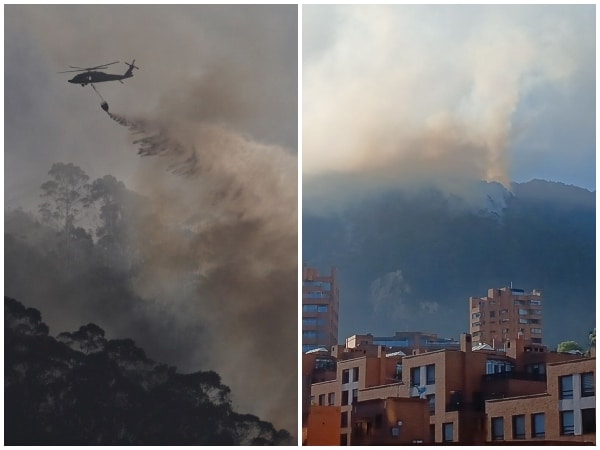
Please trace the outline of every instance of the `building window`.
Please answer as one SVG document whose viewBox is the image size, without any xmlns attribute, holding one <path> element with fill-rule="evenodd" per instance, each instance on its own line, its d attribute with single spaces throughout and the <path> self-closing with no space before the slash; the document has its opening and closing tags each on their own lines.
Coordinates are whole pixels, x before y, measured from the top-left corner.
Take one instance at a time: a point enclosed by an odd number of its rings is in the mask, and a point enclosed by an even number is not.
<svg viewBox="0 0 600 450">
<path fill-rule="evenodd" d="M 490 311 L 489 316 L 491 318 L 497 317 L 496 316 L 496 311 Z"/>
<path fill-rule="evenodd" d="M 435 364 L 431 364 L 433 365 L 427 365 L 426 368 L 426 384 L 429 385 L 435 384 Z"/>
<path fill-rule="evenodd" d="M 347 446 L 348 444 L 348 434 L 341 434 L 340 437 L 340 446 Z"/>
<path fill-rule="evenodd" d="M 358 401 L 358 389 L 353 389 L 352 392 L 352 404 L 355 405 Z"/>
<path fill-rule="evenodd" d="M 532 414 L 531 418 L 532 426 L 532 437 L 536 438 L 545 437 L 545 413 L 535 413 L 537 414 Z"/>
<path fill-rule="evenodd" d="M 403 367 L 401 363 L 397 363 L 396 368 L 395 380 L 402 380 L 402 375 Z"/>
<path fill-rule="evenodd" d="M 559 377 L 559 384 L 560 388 L 559 397 L 561 399 L 573 399 L 573 378 L 572 374 L 567 376 L 563 376 Z"/>
<path fill-rule="evenodd" d="M 510 372 L 512 368 L 509 362 L 498 360 L 490 360 L 492 359 L 486 361 L 486 374 L 493 374 L 497 373 Z"/>
<path fill-rule="evenodd" d="M 328 404 L 329 406 L 333 406 L 335 403 L 335 393 L 329 393 L 328 396 Z"/>
<path fill-rule="evenodd" d="M 503 417 L 496 417 L 491 419 L 492 436 L 492 440 L 504 440 L 504 421 Z"/>
<path fill-rule="evenodd" d="M 411 385 L 414 386 L 419 386 L 420 384 L 420 367 L 414 367 L 416 368 L 411 368 Z"/>
<path fill-rule="evenodd" d="M 512 417 L 513 425 L 513 439 L 525 439 L 525 416 L 523 415 L 516 415 Z"/>
<path fill-rule="evenodd" d="M 310 402 L 311 405 L 316 405 L 316 397 L 313 395 L 311 395 Z"/>
<path fill-rule="evenodd" d="M 560 411 L 560 419 L 561 435 L 574 435 L 574 413 L 571 409 L 571 411 Z"/>
<path fill-rule="evenodd" d="M 315 327 L 318 325 L 323 325 L 322 320 L 317 320 L 317 318 L 315 317 L 306 317 L 302 319 L 302 326 L 305 327 Z"/>
<path fill-rule="evenodd" d="M 581 409 L 582 419 L 582 434 L 595 433 L 595 408 L 591 408 L 587 409 Z"/>
<path fill-rule="evenodd" d="M 531 333 L 534 334 L 542 334 L 542 329 L 540 328 L 531 328 Z"/>
<path fill-rule="evenodd" d="M 349 369 L 344 369 L 342 372 L 342 384 L 348 384 L 349 382 L 349 376 L 350 372 Z"/>
<path fill-rule="evenodd" d="M 594 373 L 590 372 L 581 374 L 581 397 L 585 397 L 594 396 L 595 394 L 594 377 Z"/>
<path fill-rule="evenodd" d="M 326 305 L 317 305 L 317 312 L 321 313 L 325 312 L 328 312 L 328 306 Z"/>
<path fill-rule="evenodd" d="M 348 391 L 342 391 L 341 405 L 344 406 L 348 405 L 348 400 L 349 394 L 348 396 Z"/>
<path fill-rule="evenodd" d="M 348 427 L 348 412 L 342 412 L 341 415 L 341 428 L 345 428 Z"/>
<path fill-rule="evenodd" d="M 354 382 L 360 381 L 359 380 L 359 369 L 358 367 L 354 367 L 352 370 L 353 375 L 352 380 Z"/>
<path fill-rule="evenodd" d="M 443 442 L 452 442 L 453 440 L 453 423 L 451 422 L 449 423 L 444 423 L 442 424 L 443 432 Z"/>
<path fill-rule="evenodd" d="M 391 436 L 394 437 L 399 437 L 400 435 L 400 427 L 395 426 L 397 427 L 391 427 Z"/>
<path fill-rule="evenodd" d="M 435 394 L 431 394 L 426 396 L 428 403 L 429 411 L 430 415 L 434 415 L 435 413 Z"/>
<path fill-rule="evenodd" d="M 546 373 L 545 366 L 543 363 L 534 363 L 536 364 L 531 364 L 526 366 L 526 373 L 531 374 L 536 377 L 542 376 Z"/>
<path fill-rule="evenodd" d="M 312 330 L 304 330 L 302 333 L 303 339 L 316 339 L 317 337 L 317 332 Z"/>
<path fill-rule="evenodd" d="M 325 404 L 325 394 L 320 394 L 319 397 L 319 406 L 324 406 Z"/>
<path fill-rule="evenodd" d="M 316 304 L 304 304 L 302 307 L 302 311 L 305 312 L 317 312 L 318 309 Z"/>
</svg>

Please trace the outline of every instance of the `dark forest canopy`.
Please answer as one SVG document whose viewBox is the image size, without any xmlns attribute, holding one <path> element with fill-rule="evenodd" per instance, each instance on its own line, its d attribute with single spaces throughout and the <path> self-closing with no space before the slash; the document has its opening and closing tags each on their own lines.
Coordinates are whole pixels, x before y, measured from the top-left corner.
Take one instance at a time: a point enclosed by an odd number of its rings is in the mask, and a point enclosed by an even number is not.
<svg viewBox="0 0 600 450">
<path fill-rule="evenodd" d="M 108 340 L 102 329 L 93 323 L 83 326 L 74 332 L 62 332 L 55 338 L 48 334 L 48 328 L 37 309 L 27 308 L 16 300 L 5 297 L 4 315 L 5 325 L 5 445 L 278 445 L 291 444 L 291 437 L 287 431 L 275 429 L 272 425 L 252 415 L 235 413 L 232 409 L 229 388 L 221 383 L 219 375 L 212 371 L 179 374 L 174 367 L 152 361 L 131 339 Z"/>
<path fill-rule="evenodd" d="M 181 372 L 214 371 L 231 387 L 229 403 L 237 410 L 248 412 L 283 429 L 293 429 L 297 421 L 297 404 L 289 394 L 297 392 L 295 356 L 286 350 L 296 341 L 296 302 L 291 300 L 282 306 L 281 297 L 293 299 L 287 292 L 297 293 L 297 270 L 293 267 L 268 271 L 249 271 L 247 261 L 253 261 L 256 248 L 262 249 L 262 260 L 271 261 L 263 250 L 267 242 L 288 258 L 295 256 L 285 249 L 296 246 L 297 239 L 268 234 L 263 223 L 232 215 L 210 216 L 222 204 L 186 203 L 189 199 L 179 199 L 185 208 L 173 210 L 153 197 L 137 194 L 111 175 L 92 180 L 73 164 L 55 163 L 49 171 L 49 180 L 40 180 L 40 207 L 37 213 L 19 209 L 5 210 L 5 274 L 4 294 L 44 313 L 44 320 L 60 344 L 72 346 L 86 337 L 78 352 L 87 355 L 107 339 L 104 334 L 117 342 L 135 341 L 150 359 L 178 367 Z M 208 440 L 216 431 L 212 424 L 204 430 Z M 264 442 L 282 442 L 280 435 Z M 261 377 L 251 376 L 259 370 L 264 371 Z M 179 395 L 175 390 L 160 395 Z M 79 330 L 74 332 L 55 334 L 64 330 Z M 139 350 L 120 346 L 134 353 Z M 199 271 L 205 265 L 211 270 Z M 182 381 L 188 376 L 176 375 Z"/>
</svg>

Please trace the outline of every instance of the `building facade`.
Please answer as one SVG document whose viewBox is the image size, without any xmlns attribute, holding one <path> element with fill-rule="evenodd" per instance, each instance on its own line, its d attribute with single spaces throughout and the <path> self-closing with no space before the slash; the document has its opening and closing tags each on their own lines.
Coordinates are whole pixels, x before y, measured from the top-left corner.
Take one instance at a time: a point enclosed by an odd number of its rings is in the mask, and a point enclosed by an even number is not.
<svg viewBox="0 0 600 450">
<path fill-rule="evenodd" d="M 339 445 L 352 445 L 352 417 L 353 407 L 359 401 L 359 391 L 395 381 L 397 362 L 402 358 L 399 356 L 388 358 L 383 347 L 375 346 L 362 346 L 350 349 L 340 345 L 333 348 L 332 355 L 336 358 L 337 362 L 335 377 L 328 380 L 312 384 L 310 403 L 316 406 L 340 406 L 340 412 L 339 420 L 340 424 L 338 439 Z M 310 426 L 307 432 L 309 437 L 311 433 Z"/>
<path fill-rule="evenodd" d="M 328 275 L 320 275 L 317 269 L 304 265 L 303 269 L 302 288 L 302 352 L 304 352 L 322 347 L 328 350 L 338 343 L 339 290 L 337 283 L 337 276 L 336 269 L 332 267 Z"/>
<path fill-rule="evenodd" d="M 456 349 L 460 348 L 460 342 L 451 338 L 439 338 L 436 333 L 411 332 L 399 331 L 391 336 L 373 336 L 372 334 L 360 335 L 354 335 L 346 339 L 346 348 L 353 348 L 362 345 L 371 345 L 384 346 L 387 352 L 400 351 L 406 354 L 411 354 L 414 350 L 425 351 L 431 351 L 445 348 L 452 349 Z"/>
<path fill-rule="evenodd" d="M 509 442 L 516 443 L 528 440 L 543 443 L 582 443 L 595 444 L 595 358 L 581 359 L 547 364 L 547 390 L 542 394 L 510 397 L 486 402 L 487 428 L 486 440 L 491 443 Z"/>
<path fill-rule="evenodd" d="M 486 297 L 469 297 L 469 325 L 474 345 L 487 344 L 496 349 L 502 349 L 512 339 L 523 339 L 537 345 L 542 345 L 543 334 L 542 329 L 542 296 L 540 290 L 534 290 L 530 293 L 526 293 L 523 289 L 509 287 L 489 289 Z"/>
<path fill-rule="evenodd" d="M 379 423 L 376 416 L 392 407 L 380 401 L 390 398 L 419 399 L 428 417 L 428 434 L 424 437 L 413 436 L 412 440 L 425 442 L 470 445 L 482 445 L 490 442 L 488 434 L 491 424 L 486 407 L 495 400 L 526 396 L 531 399 L 543 398 L 557 389 L 556 384 L 561 375 L 558 368 L 569 367 L 569 362 L 582 360 L 582 356 L 563 353 L 549 352 L 546 348 L 522 339 L 508 341 L 503 351 L 474 345 L 469 334 L 462 334 L 460 340 L 460 348 L 420 352 L 417 348 L 411 355 L 387 354 L 385 347 L 366 344 L 359 338 L 352 342 L 359 343 L 353 348 L 334 347 L 332 356 L 337 358 L 336 378 L 311 385 L 311 402 L 315 405 L 340 407 L 340 428 L 331 432 L 339 432 L 339 445 L 354 445 L 380 439 L 387 433 L 393 433 L 393 422 Z M 563 415 L 568 425 L 572 416 L 574 425 L 580 419 L 589 430 L 590 400 L 574 399 L 559 404 L 545 404 L 555 410 L 573 411 L 572 415 L 568 412 Z M 421 436 L 420 413 L 399 419 L 407 429 L 418 430 Z M 573 391 L 587 385 L 586 392 L 590 392 L 590 369 L 582 372 L 588 374 L 572 381 Z M 382 426 L 376 433 L 375 422 Z M 569 381 L 561 381 L 564 386 L 569 386 Z M 362 402 L 371 402 L 367 408 Z M 419 408 L 416 402 L 411 408 Z"/>
<path fill-rule="evenodd" d="M 429 414 L 427 408 L 427 400 L 418 398 L 401 398 L 390 397 L 381 399 L 360 400 L 353 408 L 352 417 L 352 445 L 398 445 L 427 444 L 431 443 L 429 431 Z"/>
</svg>

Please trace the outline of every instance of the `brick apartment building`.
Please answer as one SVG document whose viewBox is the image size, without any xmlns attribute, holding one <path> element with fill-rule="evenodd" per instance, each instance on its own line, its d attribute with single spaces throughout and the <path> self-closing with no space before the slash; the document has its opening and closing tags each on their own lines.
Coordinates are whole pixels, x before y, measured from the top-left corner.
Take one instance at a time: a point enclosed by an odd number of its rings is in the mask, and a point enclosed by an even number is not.
<svg viewBox="0 0 600 450">
<path fill-rule="evenodd" d="M 502 441 L 518 443 L 528 440 L 551 442 L 584 443 L 595 444 L 595 357 L 547 364 L 547 389 L 545 393 L 511 397 L 495 400 L 491 400 L 486 403 L 487 423 L 487 432 L 486 439 L 489 443 Z"/>
<path fill-rule="evenodd" d="M 302 281 L 302 352 L 304 352 L 322 347 L 328 350 L 338 343 L 339 290 L 336 277 L 336 270 L 332 267 L 328 276 L 320 275 L 317 269 L 304 265 Z"/>
<path fill-rule="evenodd" d="M 340 407 L 340 431 L 337 442 L 341 445 L 350 445 L 352 407 L 357 403 L 359 390 L 381 385 L 395 380 L 397 363 L 402 356 L 387 358 L 384 347 L 370 345 L 351 348 L 337 345 L 333 347 L 332 356 L 337 360 L 336 372 L 329 380 L 313 383 L 311 387 L 310 404 L 318 406 L 333 406 Z M 310 442 L 310 426 L 307 433 Z"/>
<path fill-rule="evenodd" d="M 523 339 L 528 340 L 533 344 L 542 345 L 542 296 L 540 290 L 534 290 L 530 293 L 526 293 L 523 289 L 509 287 L 489 289 L 486 297 L 469 297 L 470 315 L 470 331 L 475 345 L 484 343 L 501 350 L 510 339 Z"/>
<path fill-rule="evenodd" d="M 352 348 L 361 345 L 375 345 L 384 346 L 388 352 L 393 351 L 401 351 L 407 354 L 411 353 L 418 348 L 420 352 L 436 350 L 444 348 L 460 348 L 460 342 L 454 339 L 448 338 L 439 338 L 436 333 L 431 333 L 398 331 L 393 336 L 374 336 L 370 334 L 362 335 L 354 335 L 346 339 L 346 348 Z"/>
<path fill-rule="evenodd" d="M 449 443 L 469 445 L 480 445 L 494 442 L 490 437 L 492 424 L 487 407 L 498 409 L 495 413 L 504 418 L 504 426 L 508 427 L 510 412 L 500 412 L 503 405 L 509 405 L 513 398 L 557 398 L 554 393 L 559 382 L 568 387 L 568 381 L 561 381 L 564 374 L 576 369 L 587 375 L 572 378 L 573 390 L 585 385 L 587 397 L 596 376 L 589 366 L 579 367 L 576 363 L 593 364 L 595 357 L 586 362 L 581 356 L 554 352 L 523 339 L 509 340 L 502 351 L 479 345 L 473 345 L 470 334 L 462 334 L 460 340 L 460 348 L 422 352 L 417 348 L 411 355 L 402 355 L 400 351 L 387 355 L 385 347 L 354 341 L 354 348 L 335 346 L 331 355 L 338 360 L 334 379 L 313 383 L 311 387 L 311 403 L 315 405 L 339 407 L 339 428 L 330 432 L 339 434 L 340 445 L 422 443 Z M 572 417 L 573 430 L 590 430 L 590 401 L 586 396 L 571 399 L 561 399 L 559 404 L 547 399 L 546 408 L 567 411 L 560 416 L 569 430 Z M 567 441 L 578 440 L 570 434 L 558 435 L 547 434 L 537 440 Z M 584 433 L 584 439 L 595 439 L 595 421 L 594 434 Z M 547 417 L 549 427 L 554 417 L 551 412 Z M 540 420 L 538 415 L 531 419 L 532 412 L 525 420 Z M 311 429 L 309 425 L 306 432 L 310 443 Z M 428 418 L 425 429 L 422 419 L 423 414 Z M 511 428 L 506 428 L 505 436 L 509 435 Z"/>
</svg>

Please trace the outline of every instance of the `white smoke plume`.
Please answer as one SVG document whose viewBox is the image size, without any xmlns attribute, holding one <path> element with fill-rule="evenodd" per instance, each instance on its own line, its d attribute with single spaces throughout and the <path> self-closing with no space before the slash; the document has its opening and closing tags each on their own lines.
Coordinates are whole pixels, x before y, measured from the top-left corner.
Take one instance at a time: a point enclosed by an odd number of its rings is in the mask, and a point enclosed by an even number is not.
<svg viewBox="0 0 600 450">
<path fill-rule="evenodd" d="M 430 182 L 453 189 L 460 180 L 482 180 L 500 182 L 507 188 L 511 179 L 512 146 L 518 137 L 527 134 L 529 126 L 544 116 L 552 105 L 530 103 L 544 90 L 566 94 L 587 67 L 586 53 L 592 43 L 580 45 L 580 30 L 583 25 L 588 35 L 591 22 L 585 18 L 590 10 L 552 6 L 400 5 L 366 6 L 348 5 L 327 7 L 307 5 L 303 15 L 303 173 L 308 194 L 318 198 L 327 187 L 327 178 L 333 174 L 347 175 L 366 186 L 394 186 Z"/>
</svg>

